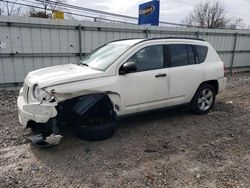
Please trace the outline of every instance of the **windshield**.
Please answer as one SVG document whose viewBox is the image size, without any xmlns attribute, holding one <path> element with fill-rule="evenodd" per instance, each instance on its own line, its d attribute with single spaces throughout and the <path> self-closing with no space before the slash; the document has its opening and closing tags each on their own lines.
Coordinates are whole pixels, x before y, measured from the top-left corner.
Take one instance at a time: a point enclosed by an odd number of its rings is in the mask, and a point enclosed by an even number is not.
<svg viewBox="0 0 250 188">
<path fill-rule="evenodd" d="M 125 44 L 111 43 L 109 43 L 94 51 L 90 54 L 80 61 L 80 64 L 84 64 L 92 68 L 93 69 L 101 70 L 103 71 L 107 69 L 112 63 L 126 51 L 131 45 Z"/>
</svg>

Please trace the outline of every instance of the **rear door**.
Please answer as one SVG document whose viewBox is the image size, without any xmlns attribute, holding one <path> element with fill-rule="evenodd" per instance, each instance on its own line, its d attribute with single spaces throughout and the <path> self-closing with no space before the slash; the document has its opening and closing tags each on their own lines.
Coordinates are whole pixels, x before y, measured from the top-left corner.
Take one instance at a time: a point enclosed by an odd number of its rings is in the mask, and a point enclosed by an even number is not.
<svg viewBox="0 0 250 188">
<path fill-rule="evenodd" d="M 200 65 L 196 55 L 196 51 L 193 45 L 183 44 L 168 44 L 167 47 L 170 58 L 169 79 L 169 99 L 168 104 L 169 106 L 174 105 L 190 102 L 195 92 L 203 79 L 203 69 L 201 63 Z"/>
</svg>

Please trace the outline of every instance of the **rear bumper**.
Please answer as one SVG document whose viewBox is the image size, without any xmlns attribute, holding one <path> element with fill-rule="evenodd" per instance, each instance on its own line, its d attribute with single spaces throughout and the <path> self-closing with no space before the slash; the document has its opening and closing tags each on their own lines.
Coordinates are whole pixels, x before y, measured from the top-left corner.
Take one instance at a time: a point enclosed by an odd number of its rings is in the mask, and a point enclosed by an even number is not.
<svg viewBox="0 0 250 188">
<path fill-rule="evenodd" d="M 21 95 L 20 95 L 17 100 L 18 111 L 18 115 L 20 123 L 26 128 L 29 121 L 33 121 L 37 123 L 45 123 L 51 118 L 57 116 L 57 111 L 54 105 L 50 105 L 41 103 L 40 102 L 28 104 L 25 101 L 23 96 Z"/>
<path fill-rule="evenodd" d="M 228 78 L 224 77 L 219 79 L 218 80 L 219 89 L 218 87 L 218 93 L 222 92 L 224 89 L 225 91 L 227 79 Z"/>
</svg>

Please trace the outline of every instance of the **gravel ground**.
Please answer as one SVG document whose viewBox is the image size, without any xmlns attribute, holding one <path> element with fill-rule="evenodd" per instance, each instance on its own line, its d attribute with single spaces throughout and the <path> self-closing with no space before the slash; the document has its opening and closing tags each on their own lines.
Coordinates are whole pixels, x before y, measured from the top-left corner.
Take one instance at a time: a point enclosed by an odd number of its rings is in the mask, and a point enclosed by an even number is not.
<svg viewBox="0 0 250 188">
<path fill-rule="evenodd" d="M 63 128 L 64 138 L 59 146 L 45 149 L 40 149 L 33 146 L 27 141 L 27 136 L 31 135 L 30 130 L 23 129 L 18 122 L 16 103 L 17 91 L 0 90 L 0 187 L 110 187 L 238 187 L 250 187 L 250 72 L 229 76 L 227 89 L 217 97 L 217 101 L 214 109 L 206 115 L 192 115 L 185 109 L 179 109 L 160 111 L 121 120 L 115 136 L 108 140 L 96 142 L 88 142 L 77 139 L 70 127 Z"/>
</svg>

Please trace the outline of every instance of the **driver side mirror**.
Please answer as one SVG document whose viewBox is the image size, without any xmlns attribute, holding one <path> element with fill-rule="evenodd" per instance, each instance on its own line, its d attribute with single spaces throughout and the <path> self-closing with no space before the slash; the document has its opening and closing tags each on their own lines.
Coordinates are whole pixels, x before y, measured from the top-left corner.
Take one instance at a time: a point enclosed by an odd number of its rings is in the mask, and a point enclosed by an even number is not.
<svg viewBox="0 0 250 188">
<path fill-rule="evenodd" d="M 119 74 L 122 74 L 120 75 L 132 72 L 135 72 L 137 70 L 137 66 L 136 66 L 135 62 L 128 62 L 124 63 L 121 67 L 119 71 Z"/>
</svg>

